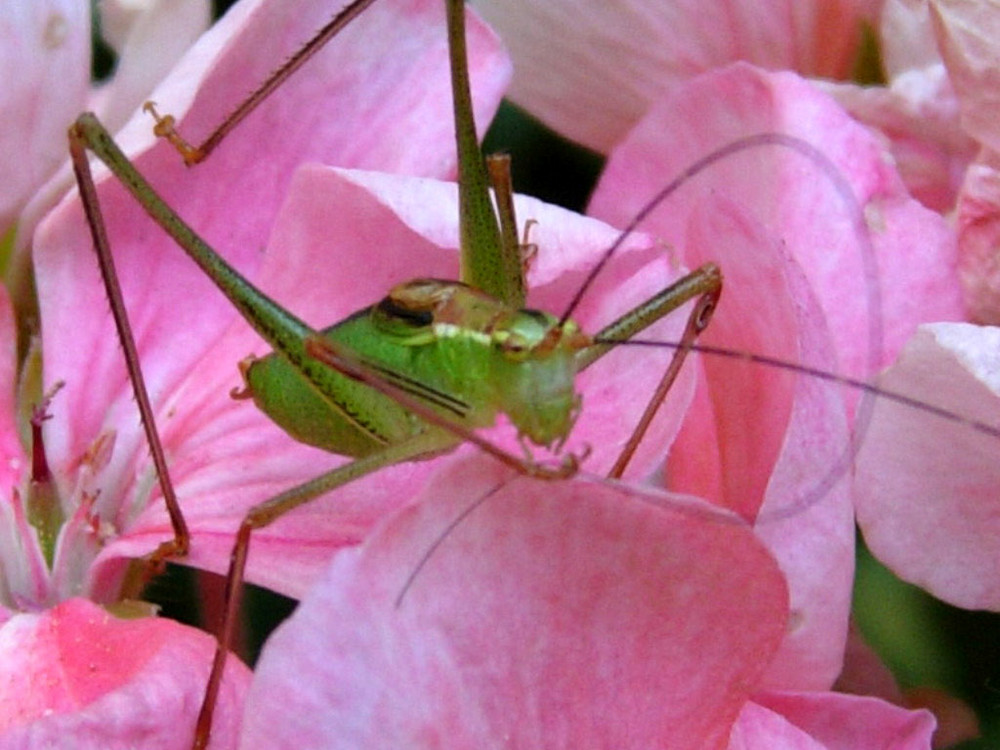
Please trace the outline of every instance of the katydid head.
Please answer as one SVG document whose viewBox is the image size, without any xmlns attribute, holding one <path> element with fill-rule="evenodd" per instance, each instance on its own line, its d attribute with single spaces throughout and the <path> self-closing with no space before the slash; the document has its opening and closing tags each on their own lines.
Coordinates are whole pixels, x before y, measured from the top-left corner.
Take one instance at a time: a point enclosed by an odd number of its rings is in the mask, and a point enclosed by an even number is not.
<svg viewBox="0 0 1000 750">
<path fill-rule="evenodd" d="M 555 316 L 537 310 L 524 309 L 513 311 L 492 336 L 500 356 L 497 363 L 498 383 L 502 383 L 504 410 L 523 436 L 548 449 L 559 449 L 571 431 L 581 408 L 581 396 L 576 392 L 574 382 L 577 369 L 575 354 L 590 345 L 590 339 L 572 320 L 562 324 Z"/>
</svg>

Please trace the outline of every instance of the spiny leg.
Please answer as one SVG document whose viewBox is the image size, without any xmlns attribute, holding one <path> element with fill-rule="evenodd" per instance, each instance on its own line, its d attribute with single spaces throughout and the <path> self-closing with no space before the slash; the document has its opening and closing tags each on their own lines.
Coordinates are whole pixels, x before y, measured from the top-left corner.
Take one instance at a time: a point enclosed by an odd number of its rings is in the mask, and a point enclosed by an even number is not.
<svg viewBox="0 0 1000 750">
<path fill-rule="evenodd" d="M 71 157 L 87 221 L 90 228 L 107 296 L 125 358 L 126 365 L 140 413 L 140 418 L 153 460 L 161 490 L 174 534 L 173 540 L 162 543 L 148 558 L 154 567 L 160 567 L 167 558 L 187 555 L 190 539 L 189 532 L 175 493 L 141 368 L 137 349 L 125 307 L 86 151 L 86 146 L 72 128 L 69 135 Z"/>
</svg>

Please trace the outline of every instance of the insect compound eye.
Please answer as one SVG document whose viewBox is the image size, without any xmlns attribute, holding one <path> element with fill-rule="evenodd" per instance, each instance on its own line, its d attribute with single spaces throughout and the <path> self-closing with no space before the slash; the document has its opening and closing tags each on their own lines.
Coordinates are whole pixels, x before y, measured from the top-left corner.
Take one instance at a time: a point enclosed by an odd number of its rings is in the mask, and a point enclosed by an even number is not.
<svg viewBox="0 0 1000 750">
<path fill-rule="evenodd" d="M 433 322 L 434 318 L 432 309 L 425 307 L 417 307 L 401 304 L 397 299 L 390 295 L 383 298 L 377 305 L 377 312 L 384 320 L 415 328 L 430 326 Z"/>
<path fill-rule="evenodd" d="M 510 331 L 504 331 L 502 332 L 495 332 L 493 337 L 494 345 L 505 357 L 513 361 L 523 361 L 531 354 L 531 342 L 522 335 L 518 333 Z"/>
</svg>

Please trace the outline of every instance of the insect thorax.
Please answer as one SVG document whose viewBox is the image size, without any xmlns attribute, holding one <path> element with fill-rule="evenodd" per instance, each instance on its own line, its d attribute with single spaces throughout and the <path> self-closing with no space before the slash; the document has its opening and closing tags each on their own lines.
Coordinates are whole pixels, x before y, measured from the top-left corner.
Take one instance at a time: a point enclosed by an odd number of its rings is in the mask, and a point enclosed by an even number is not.
<svg viewBox="0 0 1000 750">
<path fill-rule="evenodd" d="M 579 399 L 574 391 L 575 351 L 590 342 L 572 322 L 560 327 L 555 317 L 534 310 L 517 310 L 460 282 L 420 279 L 396 286 L 384 299 L 323 331 L 323 337 L 347 347 L 384 378 L 444 416 L 474 428 L 492 425 L 498 412 L 506 413 L 522 435 L 540 445 L 552 446 L 567 435 L 578 411 Z M 356 456 L 372 452 L 381 445 L 401 440 L 428 426 L 394 401 L 347 377 L 339 379 L 335 404 L 328 403 L 287 361 L 273 354 L 255 361 L 244 371 L 248 389 L 258 407 L 295 438 L 332 452 Z"/>
</svg>

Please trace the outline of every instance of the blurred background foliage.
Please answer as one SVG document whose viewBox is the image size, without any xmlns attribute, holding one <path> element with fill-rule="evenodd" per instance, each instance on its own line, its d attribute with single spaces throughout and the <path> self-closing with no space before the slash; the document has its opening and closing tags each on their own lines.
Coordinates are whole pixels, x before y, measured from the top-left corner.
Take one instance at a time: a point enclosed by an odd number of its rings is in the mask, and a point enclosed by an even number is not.
<svg viewBox="0 0 1000 750">
<path fill-rule="evenodd" d="M 962 750 L 995 750 L 1000 747 L 1000 615 L 987 612 L 972 612 L 948 606 L 915 587 L 901 581 L 869 554 L 859 537 L 858 562 L 854 599 L 855 620 L 862 633 L 892 672 L 903 691 L 926 687 L 940 689 L 967 702 L 979 717 L 983 736 L 956 746 Z M 504 102 L 485 139 L 485 151 L 511 153 L 515 190 L 582 212 L 603 165 L 603 157 L 570 143 L 509 102 Z M 148 598 L 162 607 L 163 614 L 188 623 L 211 628 L 218 617 L 223 583 L 222 577 L 172 565 L 166 573 L 152 583 L 147 591 Z M 243 659 L 252 665 L 266 636 L 293 610 L 296 602 L 249 585 L 243 599 L 244 616 L 239 648 Z M 879 80 L 877 46 L 874 35 L 858 67 L 858 78 L 868 83 Z M 95 35 L 94 78 L 100 80 L 113 69 L 114 56 Z M 215 0 L 216 16 L 221 15 L 234 0 Z M 664 174 L 664 184 L 673 176 Z"/>
</svg>

